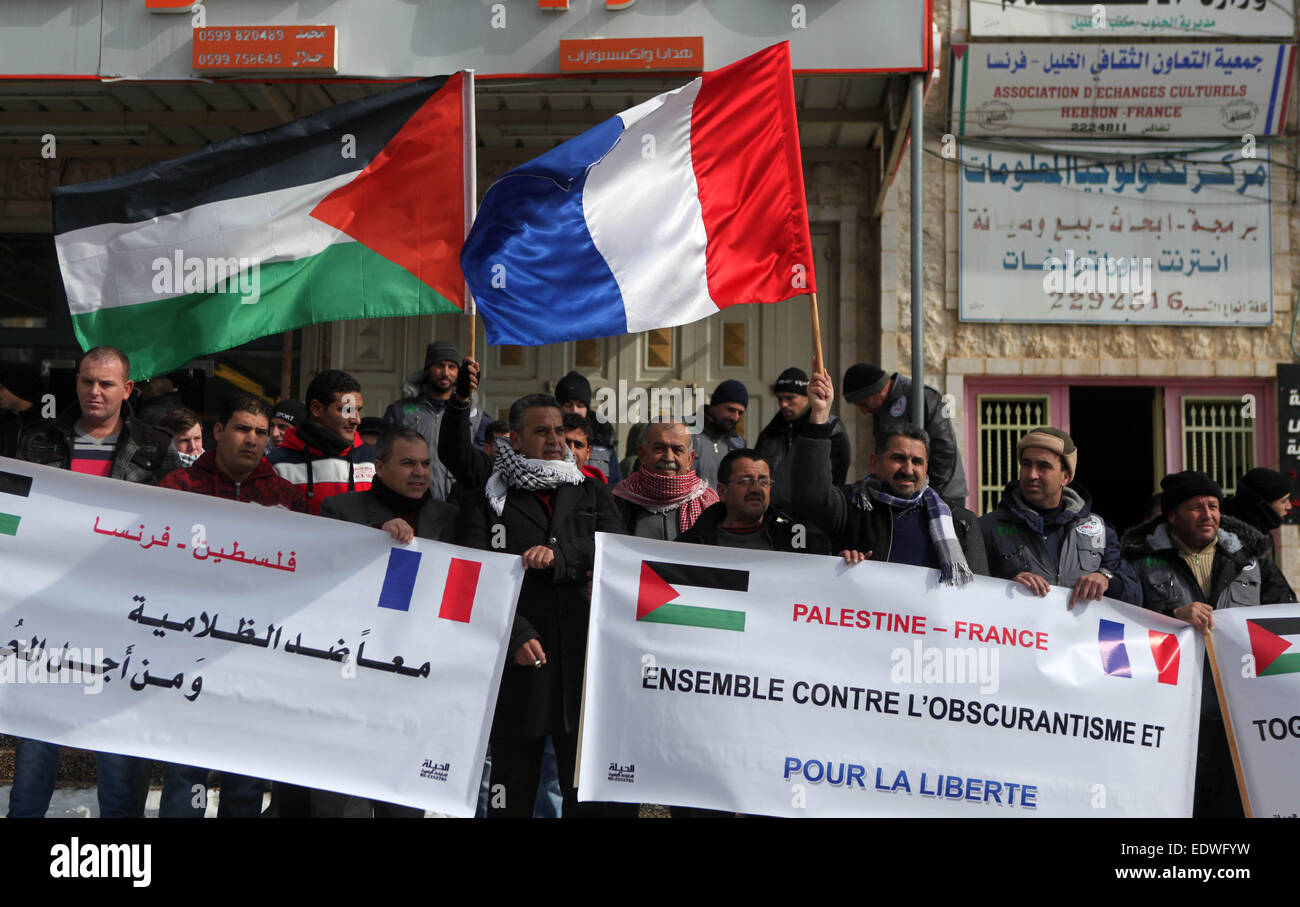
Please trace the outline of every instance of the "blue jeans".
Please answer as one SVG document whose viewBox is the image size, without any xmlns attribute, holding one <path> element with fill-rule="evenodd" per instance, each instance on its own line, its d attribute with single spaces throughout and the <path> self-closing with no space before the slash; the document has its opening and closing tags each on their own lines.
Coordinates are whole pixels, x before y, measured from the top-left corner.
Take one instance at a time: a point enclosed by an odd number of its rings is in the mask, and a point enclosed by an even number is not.
<svg viewBox="0 0 1300 907">
<path fill-rule="evenodd" d="M 18 739 L 15 753 L 14 783 L 11 789 L 8 818 L 43 818 L 48 810 L 55 788 L 60 747 L 46 742 Z M 143 816 L 149 778 L 149 761 L 133 757 L 97 752 L 97 792 L 100 816 L 106 818 L 134 818 Z"/>
<path fill-rule="evenodd" d="M 555 751 L 552 738 L 548 737 L 542 758 L 540 778 L 533 813 L 534 818 L 547 818 L 554 819 L 562 817 L 562 794 L 559 783 Z"/>
<path fill-rule="evenodd" d="M 176 764 L 167 764 L 164 768 L 164 778 L 159 811 L 159 818 L 204 818 L 208 801 L 208 769 Z M 220 794 L 218 818 L 255 818 L 261 815 L 265 785 L 262 780 L 230 773 L 220 773 Z"/>
</svg>

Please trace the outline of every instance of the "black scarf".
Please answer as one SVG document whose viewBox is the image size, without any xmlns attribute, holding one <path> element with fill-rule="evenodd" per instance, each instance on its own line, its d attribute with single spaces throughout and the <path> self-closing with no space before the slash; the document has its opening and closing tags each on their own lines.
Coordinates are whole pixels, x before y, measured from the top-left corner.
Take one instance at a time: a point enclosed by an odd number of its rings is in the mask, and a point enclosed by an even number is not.
<svg viewBox="0 0 1300 907">
<path fill-rule="evenodd" d="M 413 498 L 392 489 L 385 485 L 377 474 L 372 481 L 370 491 L 378 501 L 396 514 L 417 514 L 426 502 L 431 499 L 431 491 L 428 487 L 420 498 Z"/>
</svg>

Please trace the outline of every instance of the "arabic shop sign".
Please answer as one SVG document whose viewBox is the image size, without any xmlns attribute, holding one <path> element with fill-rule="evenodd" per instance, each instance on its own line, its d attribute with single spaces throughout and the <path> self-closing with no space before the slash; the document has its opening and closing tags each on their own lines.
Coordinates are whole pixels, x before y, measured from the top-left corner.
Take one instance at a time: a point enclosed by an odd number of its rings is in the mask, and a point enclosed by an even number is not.
<svg viewBox="0 0 1300 907">
<path fill-rule="evenodd" d="M 577 39 L 560 41 L 560 68 L 562 72 L 618 72 L 651 70 L 698 71 L 704 69 L 703 48 L 703 37 Z"/>
<path fill-rule="evenodd" d="M 1295 0 L 1113 0 L 1097 3 L 1086 0 L 970 0 L 969 11 L 970 32 L 971 36 L 1068 36 L 1084 41 L 1111 37 L 1200 36 L 1291 37 L 1294 29 Z"/>
<path fill-rule="evenodd" d="M 1118 323 L 1194 325 L 1267 325 L 1273 322 L 1270 164 L 1264 147 L 1257 158 L 1242 159 L 1240 153 L 1206 152 L 1191 146 L 1137 144 L 1107 145 L 1084 141 L 1053 143 L 1031 154 L 962 147 L 960 187 L 960 308 L 962 320 L 1031 323 Z"/>
<path fill-rule="evenodd" d="M 336 27 L 332 25 L 312 26 L 226 26 L 193 28 L 193 72 L 219 74 L 242 73 L 333 74 L 338 72 Z"/>
<path fill-rule="evenodd" d="M 1293 509 L 1282 521 L 1289 524 L 1300 523 L 1300 365 L 1293 363 L 1278 363 L 1277 368 L 1278 428 L 1279 448 L 1279 470 L 1290 480 L 1292 488 L 1291 496 Z"/>
<path fill-rule="evenodd" d="M 1187 44 L 1077 45 L 1016 43 L 955 45 L 953 130 L 957 135 L 1062 137 L 1095 135 L 1139 138 L 1147 136 L 1187 137 L 1273 135 L 1284 132 L 1295 45 L 1237 44 L 1233 45 Z"/>
</svg>

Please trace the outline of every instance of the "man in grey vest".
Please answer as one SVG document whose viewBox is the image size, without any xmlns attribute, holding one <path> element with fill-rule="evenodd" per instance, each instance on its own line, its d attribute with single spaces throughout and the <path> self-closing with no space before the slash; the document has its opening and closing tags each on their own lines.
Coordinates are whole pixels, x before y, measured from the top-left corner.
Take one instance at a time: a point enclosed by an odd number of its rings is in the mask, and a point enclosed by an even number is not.
<svg viewBox="0 0 1300 907">
<path fill-rule="evenodd" d="M 1018 443 L 1019 479 L 1008 484 L 998 509 L 979 518 L 991 575 L 1013 581 L 1044 597 L 1052 585 L 1073 589 L 1068 605 L 1072 608 L 1076 600 L 1091 601 L 1106 597 L 1141 605 L 1141 592 L 1132 568 L 1122 559 L 1115 529 L 1091 510 L 1091 495 L 1077 483 L 1071 484 L 1077 468 L 1077 450 L 1069 434 L 1053 427 L 1039 427 L 1025 435 Z"/>
<path fill-rule="evenodd" d="M 1222 490 L 1207 474 L 1188 470 L 1162 478 L 1161 515 L 1125 532 L 1122 551 L 1139 575 L 1145 607 L 1187 622 L 1204 631 L 1212 628 L 1215 609 L 1295 602 L 1292 590 L 1275 564 L 1265 558 L 1270 539 L 1244 522 L 1221 513 Z M 1243 817 L 1243 812 L 1212 674 L 1207 663 L 1204 670 L 1193 817 Z"/>
<path fill-rule="evenodd" d="M 877 365 L 860 363 L 850 367 L 844 375 L 843 394 L 846 402 L 854 403 L 860 412 L 873 417 L 874 434 L 879 435 L 901 425 L 915 424 L 912 416 L 911 379 L 898 373 L 888 374 Z M 967 494 L 967 487 L 955 431 L 941 395 L 933 388 L 926 386 L 924 390 L 924 416 L 922 426 L 929 437 L 929 472 L 930 484 L 950 507 L 964 507 Z"/>
<path fill-rule="evenodd" d="M 451 341 L 433 341 L 427 345 L 422 385 L 415 393 L 390 405 L 384 413 L 384 420 L 394 425 L 416 431 L 425 439 L 431 454 L 431 470 L 429 490 L 435 501 L 453 500 L 452 492 L 456 479 L 437 456 L 439 431 L 447 403 L 457 385 L 461 363 L 459 349 Z M 482 413 L 471 410 L 471 430 L 476 429 Z"/>
</svg>

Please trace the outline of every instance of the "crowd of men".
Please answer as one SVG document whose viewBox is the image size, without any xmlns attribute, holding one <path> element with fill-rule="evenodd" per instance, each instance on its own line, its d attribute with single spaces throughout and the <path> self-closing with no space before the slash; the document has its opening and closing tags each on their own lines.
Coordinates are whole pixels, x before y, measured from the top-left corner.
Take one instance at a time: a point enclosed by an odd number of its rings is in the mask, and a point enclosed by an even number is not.
<svg viewBox="0 0 1300 907">
<path fill-rule="evenodd" d="M 514 402 L 505 421 L 489 421 L 475 408 L 480 366 L 447 341 L 428 345 L 424 370 L 380 419 L 363 419 L 363 388 L 350 374 L 328 369 L 311 380 L 302 403 L 239 394 L 223 404 L 205 450 L 200 416 L 180 405 L 170 381 L 154 381 L 140 407 L 154 422 L 133 415 L 129 360 L 114 348 L 86 352 L 77 371 L 77 402 L 48 419 L 34 414 L 39 384 L 19 371 L 0 372 L 0 454 L 84 473 L 303 512 L 379 528 L 403 544 L 417 537 L 506 551 L 521 556 L 525 572 L 492 728 L 481 813 L 492 816 L 635 816 L 636 806 L 578 802 L 573 786 L 596 532 L 746 549 L 837 555 L 850 564 L 873 560 L 937 569 L 943 582 L 960 587 L 979 575 L 1008 580 L 1041 597 L 1053 586 L 1069 588 L 1068 606 L 1109 596 L 1209 629 L 1216 609 L 1296 600 L 1275 562 L 1271 532 L 1290 509 L 1291 483 L 1273 469 L 1250 469 L 1227 500 L 1217 482 L 1194 470 L 1165 476 L 1146 521 L 1122 533 L 1093 511 L 1091 495 L 1075 480 L 1080 455 L 1068 433 L 1046 425 L 1027 432 L 1017 443 L 1018 472 L 996 509 L 978 518 L 964 506 L 967 490 L 955 433 L 936 390 L 926 387 L 921 419 L 912 418 L 911 380 L 868 364 L 853 365 L 843 377 L 841 395 L 874 421 L 869 474 L 849 482 L 849 435 L 832 410 L 836 393 L 830 375 L 788 368 L 772 386 L 780 408 L 751 448 L 738 430 L 749 403 L 748 388 L 732 379 L 714 388 L 697 432 L 668 416 L 634 428 L 635 449 L 620 464 L 616 432 L 591 410 L 591 385 L 575 371 L 557 380 L 554 395 L 529 394 Z M 1205 671 L 1194 815 L 1231 816 L 1242 812 L 1217 697 Z M 54 790 L 59 751 L 53 744 L 23 739 L 18 745 L 9 816 L 43 816 Z M 269 814 L 279 816 L 417 816 L 419 810 L 276 783 Z M 142 816 L 150 771 L 147 760 L 97 753 L 101 816 Z M 203 816 L 207 769 L 165 766 L 160 816 Z M 264 781 L 227 775 L 221 781 L 219 816 L 257 816 L 263 812 Z"/>
</svg>

